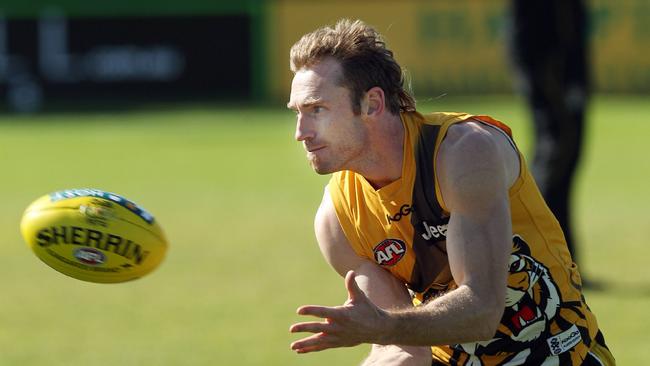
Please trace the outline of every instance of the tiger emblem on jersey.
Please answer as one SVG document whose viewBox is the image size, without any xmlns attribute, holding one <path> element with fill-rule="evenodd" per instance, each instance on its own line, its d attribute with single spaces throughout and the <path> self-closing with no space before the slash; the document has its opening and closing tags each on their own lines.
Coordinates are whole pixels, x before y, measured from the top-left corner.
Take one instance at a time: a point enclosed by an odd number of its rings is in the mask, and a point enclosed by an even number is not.
<svg viewBox="0 0 650 366">
<path fill-rule="evenodd" d="M 549 321 L 557 314 L 560 303 L 559 291 L 552 280 L 546 267 L 531 257 L 529 247 L 520 236 L 516 235 L 513 238 L 513 251 L 510 257 L 510 264 L 506 293 L 506 308 L 500 324 L 508 330 L 499 328 L 513 340 L 524 343 L 535 341 L 546 331 Z"/>
<path fill-rule="evenodd" d="M 451 347 L 468 354 L 467 359 L 458 364 L 476 366 L 484 364 L 479 357 L 483 355 L 494 355 L 503 350 L 505 344 L 514 353 L 503 362 L 514 365 L 525 364 L 531 353 L 531 348 L 536 341 L 545 343 L 544 339 L 550 336 L 550 324 L 553 318 L 558 314 L 561 301 L 558 289 L 551 277 L 548 269 L 541 263 L 531 256 L 529 245 L 518 235 L 514 235 L 513 240 L 513 250 L 510 255 L 504 314 L 494 338 L 488 341 L 461 344 Z"/>
</svg>

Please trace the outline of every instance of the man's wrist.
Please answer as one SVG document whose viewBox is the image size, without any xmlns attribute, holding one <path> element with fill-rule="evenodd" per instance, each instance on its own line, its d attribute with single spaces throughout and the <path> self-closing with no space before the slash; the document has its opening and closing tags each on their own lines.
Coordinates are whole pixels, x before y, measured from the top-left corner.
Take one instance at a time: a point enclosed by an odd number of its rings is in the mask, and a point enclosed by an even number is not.
<svg viewBox="0 0 650 366">
<path fill-rule="evenodd" d="M 397 334 L 399 327 L 398 317 L 396 312 L 393 311 L 383 310 L 380 309 L 380 328 L 375 335 L 377 339 L 373 344 L 386 345 L 397 344 L 398 342 L 394 335 Z"/>
</svg>

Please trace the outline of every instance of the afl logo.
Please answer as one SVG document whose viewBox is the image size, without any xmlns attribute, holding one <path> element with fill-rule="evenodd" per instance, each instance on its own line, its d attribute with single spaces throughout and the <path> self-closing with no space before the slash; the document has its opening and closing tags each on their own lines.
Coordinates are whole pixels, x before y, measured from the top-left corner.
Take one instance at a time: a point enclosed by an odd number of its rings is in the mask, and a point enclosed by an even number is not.
<svg viewBox="0 0 650 366">
<path fill-rule="evenodd" d="M 94 266 L 99 265 L 104 263 L 107 257 L 100 251 L 96 249 L 92 248 L 79 248 L 74 251 L 74 257 L 80 262 L 84 264 Z"/>
<path fill-rule="evenodd" d="M 406 252 L 406 247 L 405 243 L 400 240 L 396 239 L 386 239 L 373 248 L 375 260 L 379 265 L 386 266 L 393 266 L 403 258 Z"/>
</svg>

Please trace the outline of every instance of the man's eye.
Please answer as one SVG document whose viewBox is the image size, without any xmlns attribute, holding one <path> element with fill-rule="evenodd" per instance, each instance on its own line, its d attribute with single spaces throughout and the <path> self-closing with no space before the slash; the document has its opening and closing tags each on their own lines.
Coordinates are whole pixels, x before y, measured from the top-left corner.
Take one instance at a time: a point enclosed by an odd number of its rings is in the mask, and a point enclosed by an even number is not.
<svg viewBox="0 0 650 366">
<path fill-rule="evenodd" d="M 313 106 L 313 113 L 317 113 L 322 112 L 323 108 L 319 106 L 315 106 L 314 108 Z"/>
</svg>

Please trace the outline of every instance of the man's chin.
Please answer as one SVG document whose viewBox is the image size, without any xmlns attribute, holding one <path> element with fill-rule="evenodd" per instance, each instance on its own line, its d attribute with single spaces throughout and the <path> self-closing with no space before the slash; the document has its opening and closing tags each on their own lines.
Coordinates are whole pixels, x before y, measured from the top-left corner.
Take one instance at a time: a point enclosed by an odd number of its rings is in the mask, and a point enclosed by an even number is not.
<svg viewBox="0 0 650 366">
<path fill-rule="evenodd" d="M 336 170 L 331 167 L 320 164 L 315 163 L 314 161 L 310 161 L 310 164 L 312 168 L 317 174 L 321 175 L 325 175 L 330 174 L 336 171 Z"/>
<path fill-rule="evenodd" d="M 334 171 L 330 169 L 324 169 L 323 167 L 319 167 L 315 166 L 312 165 L 313 170 L 318 174 L 321 175 L 327 175 L 333 173 Z"/>
</svg>

